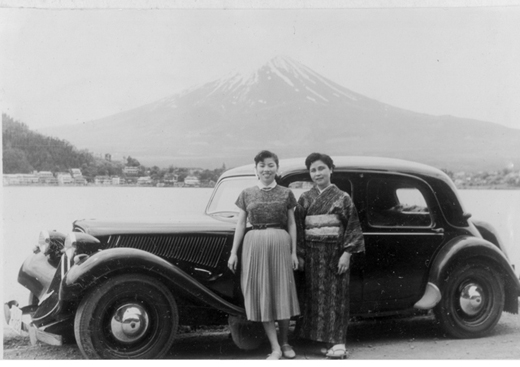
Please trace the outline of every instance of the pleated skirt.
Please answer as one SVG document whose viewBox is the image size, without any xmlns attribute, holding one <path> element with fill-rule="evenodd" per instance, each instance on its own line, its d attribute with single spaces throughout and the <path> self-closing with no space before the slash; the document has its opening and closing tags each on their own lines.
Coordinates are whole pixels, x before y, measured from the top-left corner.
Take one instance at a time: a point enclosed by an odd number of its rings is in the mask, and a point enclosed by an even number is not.
<svg viewBox="0 0 520 367">
<path fill-rule="evenodd" d="M 291 258 L 291 239 L 287 231 L 274 228 L 259 230 L 252 230 L 247 233 L 244 239 L 242 255 L 242 262 L 241 285 L 243 293 L 246 313 L 248 320 L 262 322 L 288 319 L 300 314 L 300 310 L 296 290 Z"/>
</svg>

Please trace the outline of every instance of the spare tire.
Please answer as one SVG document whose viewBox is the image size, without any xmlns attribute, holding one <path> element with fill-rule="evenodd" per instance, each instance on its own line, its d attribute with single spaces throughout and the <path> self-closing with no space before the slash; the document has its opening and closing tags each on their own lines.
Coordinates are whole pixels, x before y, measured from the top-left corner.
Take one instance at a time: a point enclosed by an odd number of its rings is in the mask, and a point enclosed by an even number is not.
<svg viewBox="0 0 520 367">
<path fill-rule="evenodd" d="M 258 348 L 266 338 L 262 324 L 259 322 L 252 322 L 247 320 L 243 317 L 233 316 L 228 316 L 228 322 L 232 338 L 236 346 L 243 350 L 253 350 Z"/>
</svg>

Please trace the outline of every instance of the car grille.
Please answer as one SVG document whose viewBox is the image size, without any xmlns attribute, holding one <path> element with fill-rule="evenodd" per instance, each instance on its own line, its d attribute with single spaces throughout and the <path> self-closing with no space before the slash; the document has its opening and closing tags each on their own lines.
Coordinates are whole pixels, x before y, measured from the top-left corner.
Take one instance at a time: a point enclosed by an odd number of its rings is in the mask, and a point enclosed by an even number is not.
<svg viewBox="0 0 520 367">
<path fill-rule="evenodd" d="M 107 242 L 109 248 L 122 247 L 133 248 L 143 250 L 169 260 L 179 260 L 209 267 L 216 267 L 224 251 L 226 242 L 226 237 L 222 236 L 195 236 L 191 235 L 181 236 L 150 236 L 146 235 L 138 236 L 130 236 L 121 235 L 117 236 L 110 236 Z"/>
</svg>

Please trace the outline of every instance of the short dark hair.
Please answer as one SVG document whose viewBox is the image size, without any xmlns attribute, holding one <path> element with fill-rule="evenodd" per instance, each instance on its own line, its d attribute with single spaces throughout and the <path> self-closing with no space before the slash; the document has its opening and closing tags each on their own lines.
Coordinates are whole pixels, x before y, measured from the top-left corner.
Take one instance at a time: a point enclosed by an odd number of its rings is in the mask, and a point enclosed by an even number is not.
<svg viewBox="0 0 520 367">
<path fill-rule="evenodd" d="M 262 162 L 267 158 L 272 158 L 275 162 L 278 168 L 279 164 L 279 161 L 278 156 L 274 153 L 267 150 L 262 150 L 254 157 L 255 166 L 259 164 L 258 163 Z"/>
<path fill-rule="evenodd" d="M 305 163 L 307 170 L 309 170 L 311 165 L 315 162 L 317 161 L 321 161 L 327 165 L 330 170 L 331 168 L 331 170 L 335 168 L 332 158 L 328 155 L 327 154 L 319 153 L 313 152 L 315 153 L 312 153 L 306 158 Z"/>
</svg>

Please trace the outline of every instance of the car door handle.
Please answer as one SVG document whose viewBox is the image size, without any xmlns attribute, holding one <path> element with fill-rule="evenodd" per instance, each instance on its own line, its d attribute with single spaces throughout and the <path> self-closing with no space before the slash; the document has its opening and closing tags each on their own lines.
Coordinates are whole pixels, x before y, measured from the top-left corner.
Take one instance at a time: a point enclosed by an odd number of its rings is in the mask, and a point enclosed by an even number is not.
<svg viewBox="0 0 520 367">
<path fill-rule="evenodd" d="M 436 233 L 444 233 L 444 228 L 440 227 L 438 228 L 432 228 L 432 231 Z"/>
</svg>

